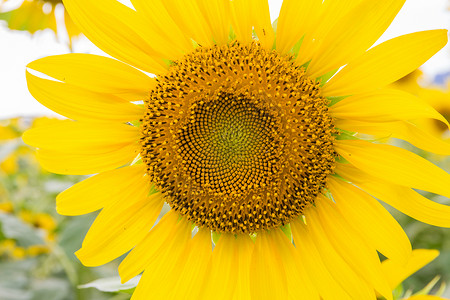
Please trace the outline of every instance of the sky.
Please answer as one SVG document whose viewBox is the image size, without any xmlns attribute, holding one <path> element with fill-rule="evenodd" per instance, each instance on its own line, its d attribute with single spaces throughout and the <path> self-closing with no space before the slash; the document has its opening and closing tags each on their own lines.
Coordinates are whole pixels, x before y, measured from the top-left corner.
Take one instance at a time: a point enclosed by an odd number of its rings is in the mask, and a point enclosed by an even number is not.
<svg viewBox="0 0 450 300">
<path fill-rule="evenodd" d="M 0 119 L 19 116 L 27 116 L 56 115 L 44 107 L 31 96 L 26 88 L 25 71 L 27 63 L 44 56 L 68 53 L 70 49 L 62 42 L 58 42 L 53 33 L 49 31 L 44 31 L 32 36 L 27 33 L 8 30 L 0 23 Z M 443 28 L 450 29 L 450 0 L 408 0 L 390 27 L 383 35 L 377 43 L 400 35 L 418 31 Z M 450 71 L 450 47 L 447 46 L 426 63 L 422 68 L 426 75 L 433 77 L 437 74 Z M 100 50 L 86 40 L 81 39 L 74 45 L 74 52 L 102 54 Z M 272 21 L 277 18 L 282 0 L 269 0 Z M 59 39 L 63 41 L 65 37 L 60 35 Z"/>
</svg>

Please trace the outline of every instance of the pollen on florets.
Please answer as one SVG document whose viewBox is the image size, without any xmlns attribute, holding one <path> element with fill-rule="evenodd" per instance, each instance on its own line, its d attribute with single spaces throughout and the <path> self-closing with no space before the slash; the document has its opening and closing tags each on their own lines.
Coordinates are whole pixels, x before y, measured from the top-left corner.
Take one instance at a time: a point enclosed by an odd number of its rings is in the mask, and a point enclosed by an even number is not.
<svg viewBox="0 0 450 300">
<path fill-rule="evenodd" d="M 166 201 L 176 210 L 200 227 L 205 227 L 217 232 L 250 233 L 283 225 L 301 214 L 306 206 L 311 205 L 326 184 L 326 177 L 333 172 L 336 154 L 333 149 L 334 126 L 328 111 L 327 100 L 321 96 L 319 84 L 306 76 L 304 70 L 293 63 L 292 58 L 263 48 L 256 42 L 246 45 L 235 42 L 224 46 L 200 47 L 173 64 L 166 74 L 157 78 L 157 84 L 146 101 L 146 113 L 142 120 L 141 154 L 150 179 L 165 196 Z"/>
</svg>

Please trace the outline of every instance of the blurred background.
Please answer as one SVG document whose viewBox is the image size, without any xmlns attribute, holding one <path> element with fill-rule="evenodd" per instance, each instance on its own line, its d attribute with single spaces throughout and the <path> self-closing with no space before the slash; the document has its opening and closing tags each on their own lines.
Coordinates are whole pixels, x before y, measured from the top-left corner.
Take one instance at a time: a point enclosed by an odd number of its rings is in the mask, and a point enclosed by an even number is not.
<svg viewBox="0 0 450 300">
<path fill-rule="evenodd" d="M 25 79 L 25 68 L 28 63 L 44 56 L 74 52 L 91 53 L 106 55 L 87 40 L 77 29 L 66 12 L 60 0 L 0 0 L 0 300 L 40 300 L 129 299 L 134 282 L 120 286 L 117 275 L 118 260 L 99 268 L 89 268 L 82 266 L 73 253 L 80 248 L 84 236 L 95 217 L 95 213 L 77 217 L 64 217 L 55 212 L 55 197 L 61 191 L 82 180 L 84 176 L 64 176 L 48 173 L 40 168 L 35 158 L 33 150 L 22 142 L 21 135 L 28 128 L 50 123 L 60 117 L 37 102 L 28 92 Z M 437 283 L 433 289 L 438 289 L 442 284 L 450 281 L 450 231 L 420 223 L 388 207 L 406 231 L 412 242 L 413 248 L 437 248 L 441 253 L 437 259 L 405 281 L 401 289 L 417 292 L 434 279 Z M 396 83 L 394 87 L 406 90 L 424 99 L 450 120 L 450 47 L 447 46 L 418 70 Z M 377 43 L 381 42 L 399 35 L 429 29 L 450 28 L 449 2 L 445 0 L 407 0 L 405 5 L 389 29 Z M 398 140 L 389 141 L 407 148 L 428 159 L 450 173 L 450 158 L 427 153 Z M 431 122 L 426 124 L 432 131 L 446 139 L 450 138 L 450 132 L 437 123 Z M 277 18 L 282 1 L 269 0 L 272 20 Z M 434 201 L 450 205 L 449 199 L 431 194 L 424 194 Z M 450 288 L 443 295 L 450 298 Z"/>
</svg>

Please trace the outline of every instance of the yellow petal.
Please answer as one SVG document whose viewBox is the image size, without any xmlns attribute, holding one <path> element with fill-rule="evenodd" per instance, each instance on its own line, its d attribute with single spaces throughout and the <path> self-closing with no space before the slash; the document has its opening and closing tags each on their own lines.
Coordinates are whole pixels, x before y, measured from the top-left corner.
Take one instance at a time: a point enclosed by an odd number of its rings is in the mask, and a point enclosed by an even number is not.
<svg viewBox="0 0 450 300">
<path fill-rule="evenodd" d="M 138 287 L 133 295 L 132 299 L 175 299 L 198 299 L 198 295 L 202 288 L 205 288 L 204 283 L 208 269 L 211 253 L 211 232 L 207 229 L 201 229 L 189 243 L 188 248 L 184 247 L 184 252 L 179 256 L 172 257 L 168 254 L 167 259 L 173 260 L 164 265 L 162 261 L 158 263 L 158 268 L 149 269 L 144 272 L 145 280 Z"/>
<path fill-rule="evenodd" d="M 365 278 L 375 289 L 379 293 L 387 299 L 392 299 L 392 294 L 389 286 L 381 269 L 381 264 L 375 247 L 367 243 L 363 236 L 355 228 L 356 224 L 352 224 L 346 219 L 347 215 L 340 213 L 337 209 L 338 204 L 334 203 L 323 195 L 320 195 L 316 204 L 316 210 L 321 224 L 328 239 L 335 249 L 347 263 L 355 271 Z M 347 243 L 350 239 L 353 243 Z M 308 223 L 308 214 L 306 218 Z M 378 224 L 372 224 L 375 226 Z"/>
<path fill-rule="evenodd" d="M 192 38 L 199 44 L 203 46 L 209 46 L 213 45 L 213 36 L 212 31 L 208 22 L 206 18 L 201 11 L 197 1 L 171 0 L 165 0 L 163 3 L 167 9 L 168 12 L 179 26 L 184 32 L 188 36 Z"/>
<path fill-rule="evenodd" d="M 129 145 L 114 151 L 103 153 L 89 154 L 74 154 L 51 150 L 43 149 L 39 149 L 37 152 L 37 157 L 42 167 L 50 172 L 60 174 L 85 175 L 98 173 L 118 168 L 127 164 L 134 160 L 141 149 L 137 145 Z"/>
<path fill-rule="evenodd" d="M 156 273 L 151 270 L 146 270 L 142 275 L 139 280 L 138 284 L 133 293 L 131 297 L 131 300 L 147 300 L 150 294 L 151 296 L 152 294 L 152 299 L 156 299 L 153 294 L 156 292 L 161 291 L 161 287 L 160 287 L 155 290 L 151 290 L 150 287 L 152 287 L 155 282 L 154 278 L 155 274 Z M 127 282 L 124 280 L 122 280 L 122 284 L 123 283 Z M 159 283 L 158 279 L 157 282 Z"/>
<path fill-rule="evenodd" d="M 373 123 L 350 120 L 336 120 L 335 125 L 338 128 L 354 132 L 357 132 L 372 135 L 378 138 L 384 138 L 391 137 L 404 140 L 421 149 L 442 155 L 450 155 L 450 143 L 444 140 L 440 136 L 435 136 L 427 131 L 410 122 L 405 121 L 378 123 Z"/>
<path fill-rule="evenodd" d="M 445 118 L 426 102 L 408 93 L 399 90 L 389 89 L 383 89 L 367 93 L 354 95 L 341 100 L 330 108 L 330 113 L 333 117 L 341 119 L 348 119 L 369 122 L 386 122 L 402 120 L 409 120 L 421 118 L 432 118 L 448 124 Z"/>
<path fill-rule="evenodd" d="M 86 90 L 72 85 L 40 78 L 31 74 L 27 71 L 26 76 L 29 91 L 41 104 L 62 115 L 72 119 L 83 120 L 102 120 L 126 122 L 139 119 L 144 113 L 144 108 L 130 103 L 116 96 L 97 93 Z"/>
<path fill-rule="evenodd" d="M 105 207 L 97 217 L 87 233 L 82 245 L 82 248 L 75 253 L 79 260 L 86 266 L 100 266 L 114 259 L 127 252 L 142 240 L 152 227 L 161 210 L 164 201 L 160 192 L 147 197 L 150 186 L 147 178 L 141 178 L 141 180 L 134 183 L 128 192 L 129 196 Z"/>
<path fill-rule="evenodd" d="M 240 256 L 238 256 L 238 243 L 236 237 L 232 234 L 222 233 L 217 244 L 214 248 L 211 259 L 211 270 L 208 276 L 209 280 L 205 286 L 201 299 L 215 299 L 226 300 L 233 299 L 238 278 L 238 274 L 244 270 L 240 270 Z M 249 271 L 250 256 L 248 256 L 247 276 Z M 248 283 L 248 275 L 247 277 L 247 285 Z"/>
<path fill-rule="evenodd" d="M 223 45 L 227 43 L 231 26 L 230 7 L 230 0 L 196 0 L 203 15 L 207 19 L 212 32 L 215 43 L 219 45 Z"/>
<path fill-rule="evenodd" d="M 417 249 L 413 251 L 406 264 L 395 260 L 386 259 L 382 264 L 382 269 L 387 278 L 392 290 L 394 289 L 408 277 L 426 265 L 433 260 L 439 255 L 439 251 L 435 250 Z"/>
<path fill-rule="evenodd" d="M 413 218 L 425 223 L 436 226 L 450 228 L 450 206 L 436 203 L 426 198 L 415 191 L 409 188 L 384 182 L 361 171 L 348 164 L 337 164 L 336 173 L 355 184 L 359 187 L 375 197 Z"/>
<path fill-rule="evenodd" d="M 172 268 L 178 260 L 177 259 L 185 250 L 191 237 L 191 225 L 183 218 L 179 220 L 180 214 L 171 210 L 157 223 L 147 235 L 127 256 L 122 262 L 119 267 L 119 273 L 123 282 L 126 282 L 140 273 L 145 269 L 155 276 L 159 277 L 166 276 L 166 272 L 172 272 Z M 147 286 L 142 288 L 152 288 Z"/>
<path fill-rule="evenodd" d="M 72 216 L 86 214 L 95 211 L 120 200 L 128 198 L 129 190 L 133 188 L 134 182 L 142 178 L 146 171 L 145 164 L 141 164 L 114 170 L 108 171 L 91 177 L 79 183 L 60 193 L 56 199 L 56 206 L 59 214 Z"/>
<path fill-rule="evenodd" d="M 150 1 L 146 0 L 131 0 L 132 5 L 149 26 L 159 32 L 164 39 L 182 52 L 190 52 L 193 48 L 191 41 L 187 38 L 169 14 L 163 4 L 161 0 L 154 0 Z"/>
<path fill-rule="evenodd" d="M 131 65 L 151 73 L 164 73 L 167 67 L 162 59 L 168 58 L 179 53 L 157 34 L 150 28 L 146 28 L 145 23 L 137 14 L 137 12 L 115 0 L 99 0 L 95 1 L 83 0 L 64 0 L 64 5 L 74 22 L 87 37 L 103 51 L 112 56 Z M 161 55 L 166 52 L 168 57 Z"/>
<path fill-rule="evenodd" d="M 177 265 L 179 266 L 185 264 L 181 271 L 178 267 L 176 271 L 178 280 L 179 281 L 171 283 L 172 288 L 172 292 L 169 299 L 198 299 L 199 295 L 204 287 L 204 283 L 207 281 L 207 277 L 212 249 L 211 231 L 207 228 L 201 228 L 191 241 L 185 254 Z M 221 293 L 220 289 L 217 293 Z"/>
<path fill-rule="evenodd" d="M 374 290 L 368 283 L 366 278 L 356 273 L 352 266 L 348 265 L 342 257 L 338 254 L 326 235 L 315 210 L 311 209 L 308 213 L 308 217 L 307 219 L 309 231 L 323 262 L 332 276 L 353 299 L 374 299 L 376 298 Z"/>
<path fill-rule="evenodd" d="M 320 12 L 322 1 L 320 0 L 307 0 L 303 1 L 291 0 L 285 0 L 282 4 L 277 24 L 276 49 L 282 53 L 288 53 L 293 46 L 308 32 L 310 31 L 317 21 L 318 16 Z"/>
<path fill-rule="evenodd" d="M 348 63 L 345 67 L 325 84 L 322 91 L 324 96 L 343 96 L 366 92 L 385 86 L 397 80 L 416 69 L 442 48 L 447 42 L 447 30 L 431 30 L 404 35 L 385 42 L 369 50 L 362 55 Z"/>
<path fill-rule="evenodd" d="M 393 146 L 387 145 L 376 144 L 360 140 L 342 140 L 335 143 L 335 148 L 339 154 L 356 167 L 373 176 L 390 182 L 408 187 L 415 188 L 439 194 L 450 197 L 450 175 L 435 165 L 421 157 L 410 152 L 404 149 Z"/>
<path fill-rule="evenodd" d="M 330 192 L 336 203 L 336 207 L 346 219 L 349 223 L 354 225 L 354 227 L 368 243 L 372 245 L 381 253 L 385 256 L 405 263 L 412 250 L 410 242 L 407 236 L 401 227 L 382 205 L 372 197 L 354 186 L 337 179 L 330 178 L 328 182 Z"/>
<path fill-rule="evenodd" d="M 262 45 L 268 49 L 272 49 L 274 38 L 273 29 L 270 22 L 270 16 L 268 2 L 267 0 L 235 0 L 230 2 L 231 6 L 231 13 L 233 28 L 235 32 L 237 40 L 238 40 L 244 44 L 249 44 L 252 40 L 253 29 L 260 40 Z"/>
<path fill-rule="evenodd" d="M 351 299 L 351 298 L 334 279 L 329 272 L 320 255 L 315 245 L 308 228 L 299 218 L 290 223 L 297 251 L 312 282 L 319 292 L 323 300 L 343 299 Z"/>
<path fill-rule="evenodd" d="M 254 251 L 252 255 L 250 278 L 250 287 L 252 299 L 287 299 L 288 294 L 286 274 L 282 264 L 281 257 L 276 248 L 276 243 L 271 233 L 264 231 L 258 233 L 256 238 Z"/>
<path fill-rule="evenodd" d="M 297 58 L 297 62 L 300 66 L 311 60 L 312 57 L 323 39 L 346 14 L 363 0 L 326 0 L 321 6 L 320 11 L 314 22 L 313 20 L 310 30 L 306 32 Z"/>
<path fill-rule="evenodd" d="M 198 299 L 195 294 L 198 290 L 198 285 L 203 285 L 205 274 L 211 253 L 211 232 L 208 230 L 203 230 L 196 234 L 194 238 L 178 246 L 182 251 L 169 252 L 159 256 L 158 260 L 153 262 L 146 268 L 142 277 L 144 279 L 138 286 L 133 294 L 132 300 L 139 299 L 165 300 L 166 299 Z M 181 297 L 175 294 L 183 292 Z M 170 249 L 162 249 L 162 251 L 170 251 Z"/>
<path fill-rule="evenodd" d="M 237 40 L 244 44 L 248 44 L 252 41 L 253 27 L 252 21 L 253 19 L 253 4 L 256 2 L 252 0 L 234 0 L 230 2 L 232 22 L 233 29 Z"/>
<path fill-rule="evenodd" d="M 237 248 L 237 256 L 239 264 L 237 274 L 236 281 L 237 281 L 234 295 L 233 300 L 246 300 L 251 299 L 250 288 L 250 271 L 251 259 L 253 252 L 254 248 L 254 244 L 248 235 L 237 235 L 235 243 Z"/>
<path fill-rule="evenodd" d="M 271 23 L 269 5 L 268 0 L 253 0 L 254 2 L 252 18 L 252 22 L 254 27 L 254 30 L 262 46 L 267 49 L 271 50 L 273 46 L 275 38 L 275 34 Z"/>
<path fill-rule="evenodd" d="M 73 53 L 69 54 L 50 56 L 34 61 L 27 65 L 28 68 L 41 72 L 60 81 L 98 93 L 102 93 L 119 95 L 133 101 L 141 100 L 147 97 L 149 92 L 155 85 L 155 80 L 141 72 L 119 61 L 102 56 L 87 54 Z"/>
<path fill-rule="evenodd" d="M 140 136 L 138 127 L 117 123 L 97 123 L 66 120 L 62 120 L 54 124 L 31 129 L 25 132 L 22 137 L 25 143 L 38 148 L 76 154 L 96 154 L 114 151 L 129 145 L 135 144 L 139 139 Z"/>
<path fill-rule="evenodd" d="M 396 0 L 382 1 L 364 0 L 352 9 L 338 21 L 328 35 L 323 38 L 310 63 L 307 70 L 310 77 L 315 78 L 334 70 L 346 64 L 356 56 L 360 55 L 374 43 L 388 27 L 406 0 Z"/>
<path fill-rule="evenodd" d="M 272 245 L 276 246 L 281 258 L 286 275 L 286 279 L 287 279 L 289 299 L 298 299 L 319 300 L 320 296 L 316 288 L 313 284 L 308 274 L 308 271 L 302 262 L 303 258 L 299 256 L 292 243 L 280 229 L 275 229 L 270 233 L 273 237 L 274 241 Z M 302 284 L 298 285 L 300 281 Z"/>
</svg>

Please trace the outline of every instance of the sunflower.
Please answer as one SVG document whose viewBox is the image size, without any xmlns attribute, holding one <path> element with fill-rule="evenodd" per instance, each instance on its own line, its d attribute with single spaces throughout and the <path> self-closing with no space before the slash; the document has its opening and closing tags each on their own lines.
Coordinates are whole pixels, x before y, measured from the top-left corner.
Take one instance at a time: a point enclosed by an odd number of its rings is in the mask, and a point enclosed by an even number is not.
<svg viewBox="0 0 450 300">
<path fill-rule="evenodd" d="M 421 221 L 437 226 L 450 227 L 449 207 L 429 201 L 411 188 L 450 196 L 450 175 L 426 160 L 400 148 L 360 138 L 355 134 L 377 126 L 393 132 L 404 128 L 404 139 L 428 151 L 436 150 L 450 154 L 450 146 L 416 129 L 412 120 L 426 118 L 439 120 L 448 126 L 448 122 L 425 102 L 407 93 L 383 87 L 416 69 L 447 43 L 447 31 L 441 30 L 418 32 L 392 39 L 368 50 L 391 23 L 405 1 L 314 1 L 284 0 L 276 26 L 270 23 L 268 2 L 264 0 L 132 1 L 134 9 L 113 0 L 66 0 L 64 4 L 77 25 L 90 40 L 115 59 L 85 54 L 70 54 L 43 58 L 28 64 L 27 78 L 29 90 L 38 101 L 69 119 L 55 125 L 33 129 L 23 135 L 25 142 L 38 148 L 39 161 L 49 171 L 62 174 L 96 174 L 61 193 L 57 198 L 57 212 L 67 215 L 80 215 L 102 209 L 86 236 L 77 256 L 86 267 L 102 265 L 130 251 L 118 268 L 123 283 L 143 272 L 132 299 L 375 299 L 378 295 L 392 300 L 391 288 L 383 272 L 377 251 L 391 260 L 406 263 L 411 253 L 411 245 L 402 228 L 374 197 Z M 171 209 L 158 220 L 165 202 Z M 39 72 L 55 80 L 40 78 Z"/>
<path fill-rule="evenodd" d="M 57 23 L 55 12 L 58 5 L 62 5 L 62 0 L 24 0 L 19 7 L 3 11 L 4 7 L 8 7 L 15 0 L 7 0 L 5 1 L 0 1 L 0 20 L 5 20 L 9 28 L 13 30 L 24 30 L 33 34 L 37 31 L 49 28 L 56 33 L 59 29 Z M 81 34 L 81 32 L 74 24 L 66 10 L 64 10 L 64 27 L 68 35 L 69 41 L 69 45 L 71 48 L 73 39 Z"/>
</svg>

